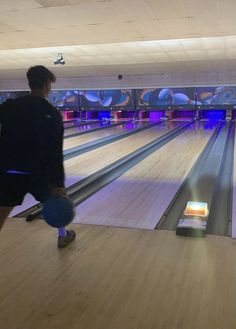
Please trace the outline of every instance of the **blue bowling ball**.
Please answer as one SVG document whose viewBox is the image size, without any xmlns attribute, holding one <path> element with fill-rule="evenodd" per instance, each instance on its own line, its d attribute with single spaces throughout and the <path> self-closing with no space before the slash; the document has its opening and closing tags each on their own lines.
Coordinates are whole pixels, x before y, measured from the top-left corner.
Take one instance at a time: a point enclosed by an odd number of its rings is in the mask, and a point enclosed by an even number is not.
<svg viewBox="0 0 236 329">
<path fill-rule="evenodd" d="M 171 96 L 171 90 L 167 88 L 164 88 L 160 90 L 158 98 L 162 100 L 166 100 L 167 99 L 170 94 Z"/>
<path fill-rule="evenodd" d="M 52 196 L 44 203 L 42 212 L 45 220 L 49 225 L 56 228 L 63 227 L 67 225 L 73 220 L 74 216 L 74 208 L 72 200 L 69 197 L 65 196 Z"/>
</svg>

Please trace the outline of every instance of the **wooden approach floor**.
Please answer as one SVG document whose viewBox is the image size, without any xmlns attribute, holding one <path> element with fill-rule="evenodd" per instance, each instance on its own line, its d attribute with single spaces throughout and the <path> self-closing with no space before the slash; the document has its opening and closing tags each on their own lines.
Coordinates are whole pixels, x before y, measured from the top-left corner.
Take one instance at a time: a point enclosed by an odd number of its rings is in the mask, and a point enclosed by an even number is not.
<svg viewBox="0 0 236 329">
<path fill-rule="evenodd" d="M 166 329 L 236 329 L 236 241 L 226 237 L 211 236 L 201 239 L 179 237 L 170 231 L 156 231 L 113 228 L 85 225 L 72 225 L 78 235 L 77 240 L 66 249 L 58 251 L 56 245 L 56 232 L 41 221 L 27 223 L 23 220 L 9 219 L 0 235 L 0 329 Z"/>
</svg>

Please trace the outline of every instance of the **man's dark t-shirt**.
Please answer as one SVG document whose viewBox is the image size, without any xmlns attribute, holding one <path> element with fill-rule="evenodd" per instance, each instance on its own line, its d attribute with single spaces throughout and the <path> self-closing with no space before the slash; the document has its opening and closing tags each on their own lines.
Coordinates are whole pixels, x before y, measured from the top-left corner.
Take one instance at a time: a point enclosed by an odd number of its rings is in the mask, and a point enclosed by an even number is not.
<svg viewBox="0 0 236 329">
<path fill-rule="evenodd" d="M 0 170 L 6 172 L 13 172 L 15 171 L 24 172 L 39 176 L 43 176 L 51 187 L 64 186 L 63 148 L 63 133 L 64 131 L 62 119 L 60 113 L 47 101 L 42 97 L 26 96 L 15 99 L 10 99 L 0 106 Z"/>
</svg>

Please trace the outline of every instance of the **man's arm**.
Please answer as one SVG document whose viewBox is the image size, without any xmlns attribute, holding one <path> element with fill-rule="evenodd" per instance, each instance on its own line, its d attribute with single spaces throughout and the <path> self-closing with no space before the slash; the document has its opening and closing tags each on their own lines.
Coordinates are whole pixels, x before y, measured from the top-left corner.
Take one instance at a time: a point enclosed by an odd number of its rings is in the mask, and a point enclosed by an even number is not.
<svg viewBox="0 0 236 329">
<path fill-rule="evenodd" d="M 64 131 L 63 122 L 59 112 L 55 112 L 55 117 L 53 123 L 52 131 L 50 133 L 49 147 L 48 160 L 48 175 L 49 183 L 52 187 L 52 194 L 65 194 L 64 187 L 64 180 L 65 178 L 63 160 L 63 139 Z"/>
</svg>

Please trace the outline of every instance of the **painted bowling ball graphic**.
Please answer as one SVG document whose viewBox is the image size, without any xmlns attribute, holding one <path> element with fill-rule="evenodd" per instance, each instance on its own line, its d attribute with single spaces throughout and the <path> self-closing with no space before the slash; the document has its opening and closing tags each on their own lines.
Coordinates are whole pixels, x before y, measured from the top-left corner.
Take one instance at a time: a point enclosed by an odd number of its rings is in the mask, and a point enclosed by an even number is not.
<svg viewBox="0 0 236 329">
<path fill-rule="evenodd" d="M 213 104 L 231 104 L 234 94 L 233 90 L 232 89 L 230 90 L 216 90 L 214 95 L 212 99 L 213 100 Z"/>
<path fill-rule="evenodd" d="M 236 102 L 236 88 L 234 87 L 227 87 L 221 86 L 219 87 L 214 87 L 216 88 L 210 87 L 208 90 L 204 91 L 198 91 L 198 102 L 200 102 L 200 104 L 207 105 L 218 105 L 225 104 L 223 105 L 235 104 Z"/>
<path fill-rule="evenodd" d="M 150 105 L 150 98 L 153 93 L 156 97 L 158 97 L 157 90 L 158 89 L 145 89 L 143 90 L 142 90 L 139 96 L 139 105 Z"/>
<path fill-rule="evenodd" d="M 186 95 L 182 93 L 177 93 L 172 95 L 172 105 L 177 105 L 190 104 L 194 104 L 194 100 L 192 100 Z"/>
<path fill-rule="evenodd" d="M 166 88 L 162 89 L 161 90 L 159 93 L 158 98 L 161 100 L 167 100 L 173 93 L 170 89 Z"/>
<path fill-rule="evenodd" d="M 129 104 L 131 97 L 131 92 L 127 90 L 100 90 L 80 91 L 79 94 L 81 95 L 90 103 L 94 103 L 90 105 L 100 105 L 105 107 L 114 106 L 125 106 Z"/>
<path fill-rule="evenodd" d="M 167 88 L 163 88 L 165 89 L 144 89 L 141 93 L 139 99 L 139 105 L 155 106 L 162 105 L 167 105 L 171 104 L 171 90 Z"/>
<path fill-rule="evenodd" d="M 6 95 L 0 95 L 0 104 L 4 103 L 7 99 Z"/>
<path fill-rule="evenodd" d="M 155 91 L 151 93 L 149 99 L 149 104 L 147 104 L 151 106 L 160 105 L 165 105 L 167 101 L 168 96 L 166 97 L 160 98 L 160 94 L 159 90 L 155 90 Z"/>
<path fill-rule="evenodd" d="M 101 102 L 103 106 L 118 106 L 120 107 L 128 105 L 131 96 L 128 90 L 104 90 L 100 92 L 100 96 Z"/>
<path fill-rule="evenodd" d="M 194 99 L 190 99 L 185 93 L 181 92 L 175 92 L 175 90 L 168 88 L 165 88 L 161 89 L 145 89 L 140 95 L 140 105 L 157 106 L 166 105 L 164 106 L 177 105 L 194 104 Z"/>
<path fill-rule="evenodd" d="M 53 105 L 57 107 L 57 106 L 60 107 L 68 105 L 74 106 L 78 105 L 78 93 L 77 91 L 69 90 L 67 91 L 55 91 L 51 92 L 49 97 L 50 101 Z"/>
</svg>

